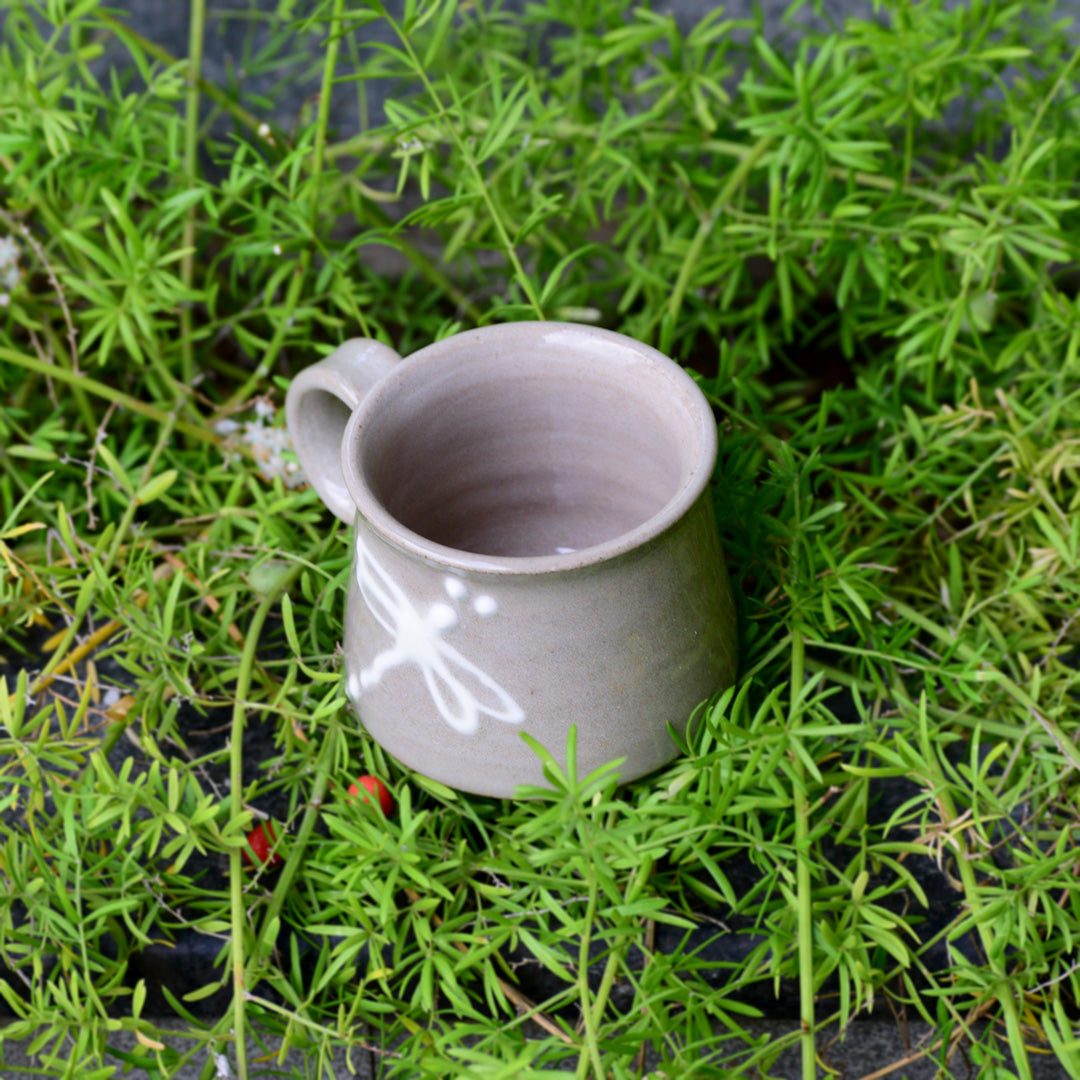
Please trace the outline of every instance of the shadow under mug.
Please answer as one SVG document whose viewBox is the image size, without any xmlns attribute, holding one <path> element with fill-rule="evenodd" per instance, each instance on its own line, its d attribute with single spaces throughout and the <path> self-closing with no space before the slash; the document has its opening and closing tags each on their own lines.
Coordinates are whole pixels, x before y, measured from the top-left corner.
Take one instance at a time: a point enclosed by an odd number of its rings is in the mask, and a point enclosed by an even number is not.
<svg viewBox="0 0 1080 1080">
<path fill-rule="evenodd" d="M 286 400 L 287 424 L 304 471 L 330 510 L 356 528 L 345 618 L 344 665 L 347 695 L 371 736 L 403 763 L 454 788 L 505 798 L 522 784 L 544 784 L 541 760 L 520 734 L 529 734 L 564 766 L 569 729 L 576 724 L 576 771 L 581 776 L 618 758 L 623 781 L 649 773 L 679 752 L 668 726 L 682 734 L 695 708 L 736 676 L 736 619 L 708 490 L 717 450 L 716 424 L 704 395 L 684 370 L 653 348 L 614 332 L 574 324 L 532 322 L 482 327 L 439 341 L 403 360 L 382 343 L 354 339 L 294 378 Z"/>
</svg>

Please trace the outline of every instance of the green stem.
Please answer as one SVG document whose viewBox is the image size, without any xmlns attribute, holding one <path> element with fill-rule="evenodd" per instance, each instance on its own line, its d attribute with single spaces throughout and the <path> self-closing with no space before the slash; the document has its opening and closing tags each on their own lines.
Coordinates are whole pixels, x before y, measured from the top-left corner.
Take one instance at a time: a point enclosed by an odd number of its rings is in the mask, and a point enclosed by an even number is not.
<svg viewBox="0 0 1080 1080">
<path fill-rule="evenodd" d="M 229 773 L 230 777 L 230 821 L 236 821 L 243 812 L 243 738 L 246 715 L 246 702 L 255 662 L 255 653 L 263 626 L 281 591 L 299 574 L 301 567 L 296 565 L 282 580 L 275 590 L 263 598 L 256 610 L 247 631 L 238 669 L 230 737 Z M 245 876 L 241 848 L 235 847 L 230 850 L 230 890 L 231 964 L 233 975 L 233 1034 L 235 1041 L 237 1080 L 247 1080 L 246 1035 L 246 1001 L 244 948 L 246 907 L 244 895 Z"/>
<path fill-rule="evenodd" d="M 677 319 L 682 302 L 706 241 L 723 209 L 746 179 L 750 172 L 770 146 L 773 140 L 770 136 L 758 141 L 738 163 L 732 171 L 708 211 L 702 219 L 681 266 L 668 306 L 668 313 L 673 323 Z"/>
<path fill-rule="evenodd" d="M 1020 171 L 1044 116 L 1051 102 L 1063 87 L 1067 86 L 1074 70 L 1080 60 L 1080 48 L 1078 48 L 1061 71 L 1051 90 L 1041 101 L 1032 120 L 1024 126 L 1024 132 L 1020 146 L 1013 158 L 1009 179 L 1011 185 L 1016 185 L 1020 179 Z M 1003 203 L 999 203 L 992 224 L 996 219 Z"/>
<path fill-rule="evenodd" d="M 327 729 L 315 766 L 315 773 L 310 797 L 298 831 L 289 845 L 285 863 L 276 882 L 274 891 L 263 918 L 261 936 L 270 928 L 279 914 L 290 892 L 293 880 L 298 870 L 311 835 L 320 818 L 322 808 L 329 782 L 331 767 L 335 757 L 340 729 L 335 725 Z M 246 975 L 246 985 L 252 990 L 258 982 L 258 972 L 249 969 Z"/>
<path fill-rule="evenodd" d="M 248 999 L 251 1003 L 285 1018 L 292 1024 L 298 1024 L 322 1036 L 326 1039 L 343 1039 L 342 1033 L 317 1023 L 309 1019 L 296 1010 L 286 1008 L 268 999 L 249 994 Z"/>
<path fill-rule="evenodd" d="M 794 789 L 796 851 L 797 939 L 800 998 L 800 1019 L 803 1080 L 816 1080 L 815 1007 L 813 953 L 812 885 L 808 847 L 809 841 L 809 804 L 805 787 L 805 767 L 799 754 L 793 754 L 793 764 L 797 780 Z M 792 640 L 789 728 L 796 738 L 795 730 L 800 720 L 801 707 L 800 696 L 805 676 L 805 647 L 802 631 L 793 630 Z"/>
<path fill-rule="evenodd" d="M 197 181 L 200 92 L 200 81 L 205 23 L 205 0 L 191 0 L 189 39 L 188 82 L 185 121 L 184 168 L 189 183 L 193 185 Z M 180 313 L 181 335 L 181 370 L 183 382 L 190 386 L 195 373 L 191 310 L 189 303 L 184 301 Z M 193 204 L 189 209 L 184 225 L 182 245 L 186 250 L 181 262 L 181 279 L 186 292 L 191 289 L 194 277 L 194 257 L 196 218 L 196 208 Z"/>
<path fill-rule="evenodd" d="M 405 34 L 394 20 L 388 17 L 389 22 L 401 42 L 436 109 L 439 117 L 444 123 L 475 182 L 477 190 L 487 209 L 506 256 L 513 267 L 517 280 L 539 320 L 543 320 L 545 316 L 532 283 L 522 265 L 496 206 L 488 183 L 430 80 L 427 75 L 425 67 L 416 54 L 409 36 Z"/>
<path fill-rule="evenodd" d="M 93 438 L 98 426 L 97 420 L 85 391 L 80 387 L 72 387 L 74 400 L 81 415 L 85 431 L 89 437 Z M 50 324 L 46 323 L 44 329 L 49 341 L 50 349 L 53 355 L 73 372 L 76 368 L 75 358 L 66 350 L 56 334 Z"/>
<path fill-rule="evenodd" d="M 826 169 L 829 178 L 845 182 L 849 180 L 861 187 L 874 189 L 888 194 L 897 193 L 926 203 L 943 210 L 959 210 L 979 221 L 987 216 L 986 208 L 907 180 L 898 184 L 896 179 L 890 176 L 851 170 L 845 167 L 831 166 Z M 691 143 L 680 138 L 680 131 L 657 126 L 640 130 L 642 143 L 653 154 L 673 153 L 684 154 L 690 149 L 694 155 L 717 154 L 743 161 L 755 151 L 757 144 L 747 145 L 729 140 L 715 139 Z M 393 140 L 382 135 L 364 133 L 327 147 L 326 158 L 331 161 L 343 156 L 367 153 L 377 154 L 393 148 Z M 597 140 L 601 135 L 597 125 L 556 121 L 544 127 L 544 135 L 558 142 L 572 139 Z M 413 136 L 428 144 L 447 140 L 454 141 L 454 131 L 445 136 L 435 125 L 421 126 L 413 130 Z M 467 134 L 480 137 L 489 130 L 490 124 L 481 118 L 471 118 Z"/>
<path fill-rule="evenodd" d="M 107 26 L 119 37 L 128 39 L 149 55 L 170 67 L 175 66 L 178 62 L 177 58 L 167 50 L 139 33 L 99 7 L 94 13 L 95 19 Z M 244 108 L 213 84 L 196 75 L 198 89 L 236 119 L 253 131 L 258 129 L 263 121 L 257 116 Z M 194 19 L 194 8 L 192 14 Z"/>
<path fill-rule="evenodd" d="M 994 994 L 1004 1015 L 1008 1042 L 1020 1080 L 1032 1080 L 1033 1075 L 1024 1040 L 1020 1013 L 1007 971 L 994 947 L 995 943 L 992 922 L 982 917 L 984 906 L 969 848 L 966 828 L 961 834 L 963 840 L 953 837 L 957 868 L 971 919 L 977 930 L 987 963 L 995 978 Z M 923 740 L 923 759 L 931 769 L 934 794 L 938 801 L 944 824 L 948 827 L 958 817 L 947 779 L 941 771 L 936 753 L 928 740 Z M 925 693 L 917 706 L 921 710 L 925 710 Z"/>
<path fill-rule="evenodd" d="M 403 255 L 435 285 L 446 293 L 459 309 L 465 312 L 475 324 L 482 318 L 480 311 L 456 285 L 421 251 L 400 234 L 395 237 L 395 243 Z M 381 151 L 393 146 L 393 141 L 379 135 L 362 135 L 334 144 L 327 143 L 325 136 L 317 141 L 316 146 L 322 146 L 322 161 L 329 162 L 355 152 Z M 251 131 L 258 132 L 266 121 L 242 107 L 212 83 L 201 77 L 197 81 L 198 89 Z M 117 33 L 128 37 L 151 56 L 169 66 L 177 65 L 178 59 L 165 49 L 134 31 L 103 11 L 97 11 L 97 17 Z M 51 232 L 59 233 L 63 227 L 58 218 L 53 216 L 49 218 Z M 0 164 L 10 171 L 14 171 L 14 161 L 0 156 Z M 382 227 L 392 225 L 391 219 L 383 212 L 378 223 Z M 223 215 L 231 203 L 227 197 L 219 206 L 219 213 Z M 372 192 L 368 202 L 374 207 L 376 192 Z M 25 189 L 24 177 L 17 178 L 21 190 Z M 370 333 L 367 328 L 362 328 L 365 335 Z M 596 135 L 591 127 L 587 132 Z M 359 182 L 357 177 L 350 177 L 355 182 Z M 487 130 L 488 125 L 484 123 L 482 129 Z M 48 211 L 43 204 L 40 209 Z"/>
<path fill-rule="evenodd" d="M 434 263 L 430 257 L 410 242 L 400 231 L 394 235 L 394 242 L 400 252 L 437 288 L 448 296 L 458 310 L 466 314 L 473 323 L 478 325 L 483 317 L 482 312 L 469 298 L 466 292 L 455 283 Z M 395 223 L 388 213 L 374 202 L 369 202 L 370 213 L 379 228 L 392 229 Z"/>
<path fill-rule="evenodd" d="M 128 503 L 115 532 L 103 565 L 104 577 L 109 575 L 122 548 L 124 538 L 131 526 L 136 512 L 142 504 L 133 497 Z M 149 481 L 177 423 L 182 402 L 178 402 L 176 408 L 162 426 L 154 447 L 142 471 L 138 484 L 139 489 Z M 134 711 L 129 711 L 125 718 L 109 724 L 97 751 L 103 759 L 107 757 L 135 717 Z M 54 652 L 41 678 L 52 672 L 63 659 L 82 622 L 82 617 L 77 614 L 70 623 L 60 645 Z"/>
<path fill-rule="evenodd" d="M 244 383 L 237 387 L 224 404 L 220 406 L 219 415 L 226 415 L 252 396 L 257 386 L 269 373 L 279 354 L 289 329 L 292 317 L 299 302 L 302 289 L 306 276 L 306 264 L 311 258 L 305 259 L 305 252 L 291 278 L 283 307 L 272 339 L 263 358 Z"/>
<path fill-rule="evenodd" d="M 31 692 L 35 694 L 50 681 L 53 673 L 67 658 L 69 650 L 81 627 L 86 612 L 77 606 L 74 615 L 45 666 L 35 678 Z M 180 407 L 180 402 L 172 414 L 163 414 L 162 429 L 138 482 L 139 489 L 148 482 L 174 428 L 178 426 L 177 413 Z M 133 497 L 127 505 L 115 532 L 109 551 L 103 563 L 103 573 L 108 576 L 121 549 L 124 536 L 128 530 L 141 503 Z M 103 742 L 102 752 L 107 755 L 127 725 L 126 721 L 110 725 Z"/>
<path fill-rule="evenodd" d="M 11 232 L 21 234 L 38 258 L 61 307 L 67 330 L 67 350 L 61 343 L 50 322 L 45 322 L 43 330 L 48 339 L 50 353 L 72 370 L 78 370 L 77 334 L 61 284 L 42 246 L 36 239 L 27 225 L 0 208 L 0 221 L 4 222 Z M 97 423 L 85 393 L 76 386 L 72 392 L 88 436 L 95 432 Z M 31 388 L 25 384 L 19 388 L 18 394 L 29 394 Z M 81 29 L 77 24 L 72 28 L 73 44 L 77 29 Z M 25 398 L 18 403 L 21 408 Z"/>
<path fill-rule="evenodd" d="M 192 436 L 202 441 L 216 444 L 220 443 L 220 438 L 207 428 L 175 419 L 172 412 L 144 402 L 81 373 L 46 362 L 34 357 L 0 346 L 0 361 L 12 363 L 26 370 L 47 376 L 66 385 L 77 388 L 128 409 L 161 424 L 174 423 L 176 431 Z"/>
<path fill-rule="evenodd" d="M 327 129 L 331 99 L 338 55 L 340 47 L 340 25 L 344 11 L 344 0 L 335 0 L 331 20 L 330 38 L 326 47 L 326 55 L 320 93 L 314 144 L 314 160 L 312 168 L 312 195 L 310 212 L 312 232 L 316 231 L 319 210 L 318 191 L 321 180 L 326 144 Z"/>
<path fill-rule="evenodd" d="M 591 940 L 591 931 L 596 917 L 598 898 L 598 887 L 595 880 L 590 882 L 588 898 L 578 956 L 578 990 L 584 1023 L 586 1046 L 588 1057 L 580 1056 L 577 1074 L 579 1080 L 585 1076 L 591 1062 L 595 1080 L 604 1080 L 604 1073 L 599 1049 L 598 1032 L 598 1017 L 591 1005 L 591 998 L 588 980 L 590 961 L 589 948 Z"/>
<path fill-rule="evenodd" d="M 589 1058 L 579 1058 L 578 1075 L 582 1076 L 587 1069 L 590 1061 L 599 1080 L 603 1080 L 602 1062 L 599 1057 L 599 1041 L 598 1034 L 600 1022 L 607 1004 L 617 971 L 617 956 L 613 951 L 608 957 L 597 994 L 591 1008 L 587 1008 L 587 998 L 584 1013 L 586 1028 L 586 1034 L 589 1050 Z"/>
<path fill-rule="evenodd" d="M 481 320 L 481 312 L 456 285 L 421 251 L 399 234 L 394 240 L 403 255 L 440 289 L 476 324 Z M 318 155 L 319 173 L 323 162 L 334 162 L 337 158 L 357 152 L 381 151 L 393 145 L 393 141 L 382 136 L 362 135 L 331 145 L 326 139 L 328 113 L 320 127 L 321 137 L 317 137 L 312 153 Z M 265 122 L 258 116 L 243 108 L 212 83 L 198 76 L 196 88 L 251 131 L 257 132 Z M 106 13 L 97 12 L 99 19 L 120 35 L 126 36 L 154 58 L 170 66 L 177 64 L 177 58 L 164 48 L 144 37 Z M 245 394 L 233 395 L 232 401 L 239 402 L 251 393 L 259 377 L 252 377 L 248 382 Z M 324 92 L 320 101 L 320 114 L 324 111 L 323 102 L 329 102 L 329 95 Z M 392 222 L 384 213 L 380 224 L 385 227 Z M 337 41 L 331 41 L 335 56 L 338 52 Z M 54 220 L 53 232 L 60 231 L 60 225 Z M 595 134 L 593 130 L 577 125 L 584 132 Z M 363 334 L 371 334 L 367 327 L 362 327 Z M 4 168 L 15 169 L 13 162 Z M 487 130 L 487 124 L 482 124 L 482 130 Z"/>
<path fill-rule="evenodd" d="M 1022 687 L 1005 673 L 981 658 L 975 648 L 962 639 L 955 639 L 946 629 L 939 626 L 926 616 L 900 601 L 892 600 L 891 608 L 900 618 L 921 628 L 943 644 L 954 650 L 956 656 L 967 662 L 979 665 L 979 682 L 998 686 L 1040 725 L 1055 747 L 1066 760 L 1071 768 L 1080 771 L 1080 752 L 1071 739 Z"/>
<path fill-rule="evenodd" d="M 220 411 L 226 413 L 251 396 L 259 382 L 269 374 L 281 351 L 312 263 L 314 238 L 318 235 L 318 226 L 320 207 L 319 190 L 321 185 L 331 98 L 340 42 L 339 30 L 344 11 L 344 0 L 334 0 L 330 37 L 327 47 L 319 98 L 313 154 L 309 215 L 312 243 L 301 251 L 298 265 L 290 281 L 285 303 L 266 354 L 246 381 L 236 388 Z M 369 333 L 368 328 L 362 325 L 363 333 Z"/>
<path fill-rule="evenodd" d="M 178 413 L 182 403 L 178 402 L 176 408 L 161 426 L 158 438 L 144 467 L 138 483 L 137 491 L 152 479 L 154 470 L 171 437 L 178 420 Z M 104 563 L 104 571 L 107 576 L 111 572 L 127 533 L 141 504 L 139 500 L 133 497 L 127 504 L 116 530 Z"/>
</svg>

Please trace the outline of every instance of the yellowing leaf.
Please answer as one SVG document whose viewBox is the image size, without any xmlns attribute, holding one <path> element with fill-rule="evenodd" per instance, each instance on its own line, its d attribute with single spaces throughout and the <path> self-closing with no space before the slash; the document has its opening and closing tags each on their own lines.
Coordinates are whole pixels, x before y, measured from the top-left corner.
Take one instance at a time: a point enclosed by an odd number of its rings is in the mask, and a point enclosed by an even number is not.
<svg viewBox="0 0 1080 1080">
<path fill-rule="evenodd" d="M 0 535 L 0 540 L 7 540 L 16 538 L 29 532 L 39 530 L 47 527 L 45 523 L 39 522 L 31 522 L 15 527 Z"/>
<path fill-rule="evenodd" d="M 151 1038 L 138 1029 L 135 1029 L 135 1035 L 138 1042 L 149 1049 L 157 1051 L 161 1051 L 165 1049 L 165 1045 L 159 1041 Z"/>
</svg>

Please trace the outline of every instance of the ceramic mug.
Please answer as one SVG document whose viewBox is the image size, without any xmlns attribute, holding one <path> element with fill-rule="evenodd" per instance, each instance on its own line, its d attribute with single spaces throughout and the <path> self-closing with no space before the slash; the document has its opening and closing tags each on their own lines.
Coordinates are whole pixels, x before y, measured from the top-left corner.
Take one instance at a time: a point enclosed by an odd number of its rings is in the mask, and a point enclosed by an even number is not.
<svg viewBox="0 0 1080 1080">
<path fill-rule="evenodd" d="M 736 665 L 735 616 L 708 489 L 717 451 L 716 423 L 701 390 L 679 366 L 651 347 L 614 332 L 566 323 L 528 322 L 468 330 L 424 348 L 404 360 L 381 342 L 353 339 L 293 379 L 286 401 L 287 425 L 306 475 L 334 515 L 355 526 L 345 621 L 344 662 L 346 693 L 370 734 L 401 762 L 452 787 L 492 796 L 512 796 L 519 784 L 544 784 L 540 758 L 521 735 L 526 732 L 564 764 L 569 728 L 576 724 L 576 765 L 579 776 L 618 758 L 623 781 L 647 774 L 679 752 L 668 728 L 684 733 L 692 713 L 708 696 L 732 683 Z"/>
</svg>

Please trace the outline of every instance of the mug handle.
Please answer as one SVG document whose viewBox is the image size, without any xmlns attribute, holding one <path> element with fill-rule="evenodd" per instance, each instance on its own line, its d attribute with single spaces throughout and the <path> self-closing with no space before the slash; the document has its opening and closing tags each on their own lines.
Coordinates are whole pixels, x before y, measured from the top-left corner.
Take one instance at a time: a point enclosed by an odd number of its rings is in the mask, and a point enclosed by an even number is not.
<svg viewBox="0 0 1080 1080">
<path fill-rule="evenodd" d="M 356 338 L 346 341 L 327 357 L 302 371 L 293 379 L 286 397 L 286 423 L 294 449 L 306 476 L 326 506 L 343 522 L 353 524 L 356 507 L 345 485 L 342 465 L 342 439 L 349 418 L 367 394 L 402 358 L 394 351 L 377 340 Z"/>
</svg>

